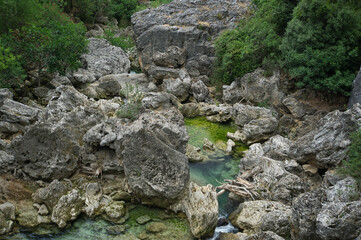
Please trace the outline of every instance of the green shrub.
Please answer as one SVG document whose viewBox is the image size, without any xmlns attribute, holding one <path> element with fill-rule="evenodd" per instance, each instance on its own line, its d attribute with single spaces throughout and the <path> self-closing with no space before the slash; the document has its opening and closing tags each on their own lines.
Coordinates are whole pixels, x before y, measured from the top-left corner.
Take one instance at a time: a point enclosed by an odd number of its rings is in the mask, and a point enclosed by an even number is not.
<svg viewBox="0 0 361 240">
<path fill-rule="evenodd" d="M 121 90 L 121 94 L 125 99 L 126 101 L 116 113 L 117 117 L 122 118 L 127 118 L 133 121 L 134 120 L 138 118 L 139 114 L 140 114 L 143 96 L 143 93 L 139 92 L 138 87 L 138 85 L 134 86 L 130 84 L 126 84 L 125 88 Z"/>
<path fill-rule="evenodd" d="M 25 72 L 20 63 L 19 60 L 20 57 L 13 54 L 11 49 L 0 46 L 0 88 L 9 87 L 16 87 L 21 83 L 25 76 Z M 0 43 L 1 45 L 1 40 Z"/>
<path fill-rule="evenodd" d="M 138 5 L 138 1 L 136 0 L 111 0 L 110 3 L 107 8 L 107 13 L 108 11 L 109 16 L 116 18 L 120 22 L 125 20 L 125 22 L 129 22 L 131 17 L 136 11 L 136 9 Z"/>
<path fill-rule="evenodd" d="M 213 78 L 214 83 L 218 82 L 228 84 L 238 77 L 241 77 L 245 74 L 253 71 L 257 68 L 262 66 L 267 69 L 277 68 L 280 56 L 279 46 L 286 26 L 291 17 L 291 12 L 298 1 L 284 0 L 255 0 L 253 7 L 254 15 L 242 21 L 236 29 L 226 31 L 215 41 L 216 55 L 215 71 Z"/>
<path fill-rule="evenodd" d="M 299 87 L 309 86 L 317 90 L 326 90 L 337 93 L 348 95 L 356 72 L 358 70 L 361 58 L 361 26 L 360 11 L 343 1 L 315 0 L 302 0 L 294 10 L 293 14 L 293 18 L 288 24 L 285 36 L 282 42 L 281 48 L 284 59 L 284 66 L 297 81 Z"/>
<path fill-rule="evenodd" d="M 361 186 L 361 129 L 351 134 L 351 145 L 350 145 L 347 153 L 348 157 L 348 161 L 343 161 L 343 166 L 337 169 L 340 174 L 350 176 L 354 178 L 357 182 L 360 188 Z"/>
<path fill-rule="evenodd" d="M 104 38 L 108 41 L 114 46 L 121 47 L 123 50 L 128 51 L 135 47 L 135 44 L 132 38 L 127 36 L 125 36 L 115 37 L 115 33 L 111 30 L 105 30 L 104 33 Z"/>
</svg>

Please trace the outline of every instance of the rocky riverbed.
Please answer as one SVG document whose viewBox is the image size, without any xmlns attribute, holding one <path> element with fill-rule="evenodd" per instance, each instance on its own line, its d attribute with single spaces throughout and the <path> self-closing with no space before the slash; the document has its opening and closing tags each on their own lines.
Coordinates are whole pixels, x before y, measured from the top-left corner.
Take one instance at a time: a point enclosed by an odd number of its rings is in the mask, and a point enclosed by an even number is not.
<svg viewBox="0 0 361 240">
<path fill-rule="evenodd" d="M 361 105 L 352 100 L 346 110 L 343 99 L 326 101 L 324 95 L 305 89 L 296 89 L 285 75 L 276 71 L 267 78 L 261 68 L 223 87 L 223 100 L 215 99 L 214 89 L 210 84 L 211 66 L 215 56 L 212 42 L 222 30 L 233 27 L 248 11 L 249 1 L 229 1 L 175 0 L 170 4 L 136 13 L 132 19 L 138 59 L 143 74 L 129 74 L 131 64 L 127 53 L 102 39 L 89 38 L 89 53 L 82 57 L 83 67 L 65 76 L 53 76 L 44 87 L 30 86 L 28 96 L 14 96 L 9 89 L 0 89 L 0 234 L 6 237 L 21 230 L 34 231 L 51 226 L 61 229 L 62 233 L 76 236 L 77 223 L 70 227 L 75 220 L 82 219 L 85 225 L 91 220 L 83 219 L 102 217 L 99 228 L 116 234 L 116 239 L 187 239 L 212 237 L 217 226 L 219 211 L 219 191 L 230 190 L 229 198 L 238 206 L 228 217 L 239 233 L 221 233 L 219 239 L 305 239 L 361 239 L 360 192 L 354 179 L 336 174 L 335 170 L 346 157 L 351 133 L 361 126 Z M 133 119 L 117 117 L 116 112 L 130 102 L 120 92 L 130 84 L 136 86 L 142 97 L 138 115 Z M 214 138 L 192 133 L 191 122 L 195 123 L 199 116 L 217 126 L 222 123 L 232 123 L 221 136 Z M 227 178 L 231 186 L 216 189 L 214 185 L 198 182 L 190 170 L 190 163 L 201 168 L 206 166 L 219 174 L 221 184 Z M 160 208 L 155 216 L 131 214 L 137 204 Z M 210 163 L 232 156 L 237 163 L 222 169 Z M 100 230 L 92 233 L 98 237 L 106 232 Z M 127 225 L 127 221 L 133 222 L 136 230 Z M 172 226 L 176 229 L 167 235 Z"/>
</svg>

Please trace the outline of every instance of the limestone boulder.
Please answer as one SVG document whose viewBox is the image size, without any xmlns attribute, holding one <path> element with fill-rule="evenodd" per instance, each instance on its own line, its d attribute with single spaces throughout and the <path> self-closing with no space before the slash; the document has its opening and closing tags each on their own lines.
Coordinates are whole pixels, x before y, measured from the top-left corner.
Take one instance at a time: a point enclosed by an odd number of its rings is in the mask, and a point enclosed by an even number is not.
<svg viewBox="0 0 361 240">
<path fill-rule="evenodd" d="M 10 232 L 12 229 L 14 225 L 15 217 L 15 206 L 11 203 L 7 202 L 0 205 L 0 235 L 2 235 Z"/>
<path fill-rule="evenodd" d="M 190 226 L 193 236 L 198 238 L 203 237 L 212 236 L 215 228 L 216 228 L 218 219 L 218 205 L 217 194 L 214 187 L 211 185 L 203 186 L 199 186 L 191 181 L 188 188 L 183 197 L 179 202 L 175 204 L 170 207 L 173 211 L 182 211 L 186 213 Z"/>
<path fill-rule="evenodd" d="M 57 180 L 53 180 L 47 187 L 41 188 L 36 191 L 33 195 L 32 197 L 35 203 L 40 204 L 44 204 L 46 205 L 48 209 L 52 210 L 58 202 L 60 198 L 68 192 L 70 186 L 68 184 L 64 184 L 64 183 Z"/>
<path fill-rule="evenodd" d="M 51 217 L 52 222 L 56 223 L 57 224 L 59 228 L 64 228 L 70 220 L 71 221 L 72 221 L 76 219 L 80 214 L 82 210 L 84 203 L 78 190 L 74 189 L 67 193 L 69 194 L 64 195 L 60 198 L 58 202 L 53 209 L 53 211 Z"/>
<path fill-rule="evenodd" d="M 353 82 L 352 86 L 352 90 L 351 95 L 349 99 L 348 106 L 349 109 L 353 107 L 353 105 L 357 103 L 361 104 L 361 67 L 360 70 L 357 75 Z"/>
<path fill-rule="evenodd" d="M 257 200 L 258 201 L 253 201 L 241 203 L 238 209 L 230 215 L 230 219 L 233 225 L 247 233 L 255 233 L 261 231 L 272 231 L 282 236 L 288 236 L 290 233 L 290 221 L 292 212 L 290 207 L 281 203 L 273 201 Z"/>
<path fill-rule="evenodd" d="M 96 215 L 99 211 L 101 206 L 100 202 L 102 197 L 102 189 L 99 183 L 88 183 L 85 187 L 85 192 L 84 196 L 85 200 L 85 204 L 83 210 L 86 214 L 88 217 L 92 217 Z"/>
</svg>

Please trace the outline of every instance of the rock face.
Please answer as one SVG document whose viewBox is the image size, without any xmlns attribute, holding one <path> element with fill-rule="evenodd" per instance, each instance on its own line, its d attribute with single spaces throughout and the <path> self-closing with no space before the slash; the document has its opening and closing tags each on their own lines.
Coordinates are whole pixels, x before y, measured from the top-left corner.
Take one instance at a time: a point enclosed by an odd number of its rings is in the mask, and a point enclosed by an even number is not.
<svg viewBox="0 0 361 240">
<path fill-rule="evenodd" d="M 62 196 L 66 194 L 69 189 L 69 186 L 57 180 L 54 180 L 46 187 L 38 189 L 32 196 L 35 203 L 41 204 L 45 204 L 46 205 L 48 209 L 52 210 Z"/>
<path fill-rule="evenodd" d="M 143 71 L 145 72 L 153 79 L 161 83 L 163 79 L 184 79 L 180 69 L 185 69 L 187 73 L 192 79 L 202 75 L 210 76 L 214 57 L 214 48 L 211 41 L 219 34 L 221 30 L 235 27 L 238 22 L 246 12 L 249 3 L 247 0 L 227 1 L 214 0 L 205 2 L 201 0 L 186 1 L 182 0 L 175 0 L 169 4 L 161 6 L 155 9 L 148 9 L 137 13 L 132 16 L 132 21 L 140 65 Z M 205 88 L 196 80 L 192 91 L 196 91 L 197 101 L 203 101 L 204 91 L 199 92 L 200 87 Z M 187 89 L 189 86 L 182 86 L 182 89 Z M 181 98 L 185 97 L 184 93 Z"/>
<path fill-rule="evenodd" d="M 353 82 L 352 90 L 351 95 L 349 99 L 348 106 L 348 108 L 352 108 L 354 104 L 358 103 L 361 104 L 361 67 L 360 70 Z"/>
<path fill-rule="evenodd" d="M 261 231 L 272 231 L 276 233 L 281 236 L 288 236 L 290 232 L 290 227 L 291 209 L 290 207 L 278 202 L 270 201 L 259 200 L 255 201 L 246 202 L 242 203 L 237 210 L 230 215 L 230 219 L 233 225 L 243 230 L 248 233 L 253 233 Z"/>
<path fill-rule="evenodd" d="M 350 140 L 349 135 L 356 130 L 360 123 L 361 115 L 361 105 L 355 104 L 352 108 L 344 112 L 336 111 L 329 113 L 317 123 L 316 129 L 299 138 L 292 146 L 291 151 L 295 159 L 301 162 L 306 162 L 321 168 L 336 167 L 344 159 L 347 148 L 350 144 Z"/>
<path fill-rule="evenodd" d="M 280 73 L 275 71 L 271 77 L 264 77 L 264 70 L 258 69 L 251 73 L 245 74 L 240 80 L 239 78 L 232 82 L 232 84 L 228 86 L 223 86 L 223 101 L 230 104 L 236 103 L 243 99 L 244 100 L 249 101 L 253 103 L 264 103 L 269 104 L 280 105 L 284 94 L 280 88 Z"/>
<path fill-rule="evenodd" d="M 165 206 L 180 197 L 187 185 L 189 180 L 189 174 L 188 159 L 183 153 L 171 148 L 152 132 L 145 129 L 141 129 L 129 135 L 129 139 L 125 140 L 123 155 L 124 157 L 123 161 L 124 171 L 127 177 L 131 190 L 145 203 L 154 203 L 160 206 Z M 140 152 L 137 146 L 142 146 L 142 151 Z"/>
<path fill-rule="evenodd" d="M 94 81 L 102 76 L 113 74 L 128 73 L 130 68 L 130 62 L 128 58 L 122 49 L 118 47 L 113 46 L 108 42 L 104 39 L 96 38 L 90 38 L 88 46 L 89 52 L 81 57 L 83 62 L 84 68 L 79 69 L 78 71 L 73 74 L 73 84 L 78 85 L 94 82 Z"/>
<path fill-rule="evenodd" d="M 173 211 L 183 211 L 186 213 L 191 229 L 193 236 L 199 238 L 201 237 L 212 236 L 217 224 L 218 218 L 218 208 L 217 193 L 212 185 L 203 186 L 199 186 L 195 183 L 191 182 L 185 195 L 184 198 L 174 205 L 170 207 Z"/>
</svg>

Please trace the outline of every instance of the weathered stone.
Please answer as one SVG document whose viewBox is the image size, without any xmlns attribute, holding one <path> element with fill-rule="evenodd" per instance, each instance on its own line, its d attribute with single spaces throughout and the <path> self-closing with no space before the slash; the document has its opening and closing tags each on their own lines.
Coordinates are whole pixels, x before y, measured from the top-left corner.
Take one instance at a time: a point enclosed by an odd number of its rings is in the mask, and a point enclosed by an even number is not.
<svg viewBox="0 0 361 240">
<path fill-rule="evenodd" d="M 311 108 L 308 104 L 304 103 L 301 101 L 292 96 L 290 96 L 283 99 L 282 102 L 288 109 L 294 117 L 300 119 L 306 115 L 312 114 L 316 112 L 316 109 Z"/>
<path fill-rule="evenodd" d="M 316 129 L 297 139 L 291 146 L 291 152 L 293 157 L 300 162 L 306 162 L 319 168 L 336 167 L 345 157 L 347 148 L 350 144 L 350 139 L 349 137 L 350 133 L 354 131 L 360 123 L 361 115 L 360 104 L 355 104 L 352 108 L 344 112 L 334 111 L 328 114 L 317 123 Z"/>
<path fill-rule="evenodd" d="M 11 123 L 17 123 L 23 125 L 28 125 L 32 124 L 41 118 L 42 114 L 42 110 L 37 108 L 32 107 L 19 103 L 8 98 L 6 99 L 5 99 L 1 107 L 0 108 L 0 117 L 1 121 L 3 121 Z"/>
<path fill-rule="evenodd" d="M 52 222 L 56 223 L 60 228 L 64 228 L 70 220 L 71 221 L 72 221 L 76 219 L 81 212 L 84 202 L 81 198 L 80 194 L 77 190 L 74 189 L 71 191 L 66 195 L 63 195 L 59 200 L 55 207 L 54 206 L 51 218 Z"/>
<path fill-rule="evenodd" d="M 188 158 L 190 162 L 200 162 L 204 161 L 208 159 L 208 157 L 201 153 L 201 149 L 199 147 L 195 147 L 189 144 L 187 144 L 186 155 Z"/>
<path fill-rule="evenodd" d="M 142 104 L 143 108 L 148 109 L 154 109 L 156 110 L 167 109 L 174 106 L 178 106 L 178 102 L 176 97 L 173 95 L 169 93 L 165 92 L 148 92 L 144 97 L 142 100 Z"/>
<path fill-rule="evenodd" d="M 230 139 L 228 139 L 227 143 L 227 147 L 226 152 L 228 153 L 232 152 L 232 148 L 236 145 L 235 142 Z"/>
<path fill-rule="evenodd" d="M 193 82 L 192 82 L 190 90 L 191 93 L 198 102 L 202 102 L 206 100 L 209 96 L 209 90 L 205 84 L 200 80 L 198 80 Z"/>
<path fill-rule="evenodd" d="M 268 77 L 264 77 L 264 70 L 258 69 L 251 73 L 245 74 L 241 79 L 237 79 L 229 86 L 223 86 L 223 100 L 227 103 L 236 103 L 243 99 L 244 100 L 249 101 L 253 103 L 266 103 L 276 105 L 276 106 L 281 104 L 281 101 L 284 96 L 283 92 L 280 88 L 280 72 L 273 72 L 272 76 Z"/>
<path fill-rule="evenodd" d="M 27 201 L 25 202 L 22 201 L 16 205 L 16 209 L 17 215 L 16 219 L 19 225 L 22 227 L 32 228 L 37 226 L 41 223 L 38 222 L 38 214 L 36 209 L 32 206 L 32 202 Z"/>
<path fill-rule="evenodd" d="M 266 155 L 271 158 L 277 160 L 284 160 L 289 159 L 290 155 L 290 153 L 291 141 L 288 139 L 279 135 L 278 135 L 271 137 L 268 141 L 264 143 L 263 147 L 262 147 L 265 154 Z"/>
<path fill-rule="evenodd" d="M 214 145 L 209 139 L 205 138 L 204 137 L 203 142 L 204 142 L 203 147 L 204 150 L 215 151 L 215 147 Z"/>
<path fill-rule="evenodd" d="M 189 179 L 189 170 L 187 157 L 182 153 L 173 148 L 169 147 L 166 143 L 153 132 L 144 128 L 133 132 L 124 143 L 123 160 L 124 171 L 128 180 L 129 185 L 135 195 L 141 199 L 143 203 L 153 203 L 159 206 L 166 206 L 181 196 L 187 186 Z M 139 146 L 142 146 L 142 151 L 139 151 Z"/>
<path fill-rule="evenodd" d="M 199 107 L 197 103 L 186 103 L 181 106 L 180 110 L 182 113 L 184 117 L 193 118 L 201 114 L 200 113 Z"/>
<path fill-rule="evenodd" d="M 124 216 L 126 212 L 125 209 L 125 202 L 123 201 L 111 201 L 104 209 L 105 213 L 111 220 L 115 220 L 119 219 Z"/>
<path fill-rule="evenodd" d="M 184 196 L 182 200 L 175 204 L 170 207 L 173 211 L 184 211 L 187 216 L 193 236 L 199 238 L 201 237 L 212 236 L 217 224 L 218 214 L 218 207 L 217 194 L 213 186 L 209 184 L 206 186 L 199 186 L 192 182 L 189 185 L 188 190 Z"/>
<path fill-rule="evenodd" d="M 359 194 L 359 190 L 358 190 L 356 181 L 353 178 L 349 177 L 342 180 L 338 181 L 335 185 L 330 187 L 325 190 L 326 196 L 327 201 L 336 203 L 339 202 L 347 202 L 356 200 L 360 197 Z"/>
<path fill-rule="evenodd" d="M 99 209 L 100 207 L 100 202 L 102 195 L 102 191 L 101 187 L 99 183 L 90 183 L 86 185 L 85 190 L 85 201 L 84 210 L 88 217 L 90 217 L 94 216 Z"/>
<path fill-rule="evenodd" d="M 164 223 L 160 222 L 153 222 L 155 223 L 150 223 L 146 228 L 148 232 L 153 233 L 158 233 L 163 231 L 167 229 L 166 225 Z"/>
<path fill-rule="evenodd" d="M 318 215 L 322 208 L 322 201 L 325 196 L 324 189 L 320 189 L 310 192 L 304 193 L 299 196 L 293 200 L 292 207 L 292 225 L 291 227 L 292 231 L 292 235 L 295 239 L 306 240 L 320 240 L 321 238 L 316 233 L 316 219 Z"/>
<path fill-rule="evenodd" d="M 16 168 L 16 164 L 14 156 L 10 155 L 9 154 L 5 152 L 0 150 L 0 173 L 6 174 L 7 173 L 13 173 L 14 169 Z"/>
<path fill-rule="evenodd" d="M 9 233 L 12 229 L 14 224 L 15 218 L 15 206 L 11 203 L 7 202 L 5 203 L 0 205 L 0 235 L 7 233 Z"/>
<path fill-rule="evenodd" d="M 116 225 L 112 226 L 108 226 L 106 229 L 107 233 L 110 235 L 119 235 L 124 234 L 126 230 L 126 226 L 124 225 Z"/>
<path fill-rule="evenodd" d="M 242 129 L 240 136 L 242 141 L 248 144 L 267 139 L 273 134 L 276 129 L 278 125 L 277 119 L 273 116 L 271 111 L 269 109 L 239 104 L 235 104 L 232 110 L 232 114 L 236 124 Z"/>
<path fill-rule="evenodd" d="M 49 213 L 49 212 L 45 204 L 42 204 L 39 209 L 38 212 L 39 215 L 44 216 L 48 215 Z"/>
<path fill-rule="evenodd" d="M 115 191 L 110 194 L 110 198 L 111 196 L 112 200 L 117 201 L 122 200 L 126 201 L 130 201 L 131 200 L 131 196 L 128 192 L 122 191 Z"/>
<path fill-rule="evenodd" d="M 130 62 L 128 58 L 122 49 L 118 47 L 113 46 L 108 42 L 104 39 L 98 38 L 90 38 L 88 46 L 89 52 L 81 56 L 83 63 L 86 70 L 82 72 L 78 70 L 74 75 L 74 78 L 78 81 L 74 84 L 82 84 L 92 82 L 96 79 L 106 75 L 113 74 L 128 73 L 130 66 Z M 86 78 L 82 78 L 82 75 L 90 76 Z"/>
<path fill-rule="evenodd" d="M 42 204 L 46 204 L 47 208 L 51 211 L 55 206 L 60 198 L 64 195 L 65 195 L 68 190 L 69 186 L 68 186 L 61 182 L 57 180 L 53 180 L 47 187 L 38 189 L 33 195 L 32 197 L 35 203 Z"/>
<path fill-rule="evenodd" d="M 0 91 L 0 106 L 3 105 L 4 101 L 7 99 L 12 100 L 13 98 L 13 93 L 7 88 L 1 88 Z"/>
<path fill-rule="evenodd" d="M 191 79 L 189 78 L 182 79 L 176 78 L 178 79 L 167 79 L 163 80 L 163 91 L 166 91 L 176 96 L 181 102 L 186 100 L 187 99 L 189 95 L 189 91 L 191 86 Z"/>
<path fill-rule="evenodd" d="M 316 225 L 317 230 L 316 232 L 320 239 L 325 240 L 333 239 L 352 240 L 358 237 L 361 232 L 361 201 L 356 201 L 352 202 L 342 203 L 336 202 L 332 202 L 322 205 L 322 209 L 318 215 L 317 214 Z"/>
<path fill-rule="evenodd" d="M 241 203 L 238 209 L 230 215 L 230 219 L 233 225 L 244 231 L 242 232 L 253 233 L 263 230 L 265 231 L 270 230 L 275 232 L 280 235 L 288 235 L 290 230 L 289 220 L 291 217 L 291 208 L 281 203 L 272 201 L 259 200 L 257 201 L 253 201 Z"/>
<path fill-rule="evenodd" d="M 152 220 L 151 219 L 149 216 L 145 215 L 143 216 L 141 216 L 136 219 L 136 222 L 141 225 L 143 225 Z"/>
</svg>

